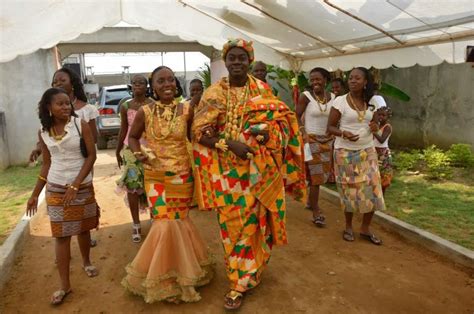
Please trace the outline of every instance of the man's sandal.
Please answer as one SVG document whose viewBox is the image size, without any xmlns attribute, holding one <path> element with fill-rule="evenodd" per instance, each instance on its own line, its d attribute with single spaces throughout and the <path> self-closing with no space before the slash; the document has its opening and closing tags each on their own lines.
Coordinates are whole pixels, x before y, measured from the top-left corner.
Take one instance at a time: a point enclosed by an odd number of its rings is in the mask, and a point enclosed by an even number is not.
<svg viewBox="0 0 474 314">
<path fill-rule="evenodd" d="M 98 272 L 96 267 L 92 265 L 88 265 L 90 266 L 84 266 L 83 268 L 86 273 L 88 277 L 94 277 L 98 275 Z"/>
<path fill-rule="evenodd" d="M 354 236 L 353 231 L 344 230 L 343 233 L 343 238 L 345 241 L 352 242 L 355 240 Z"/>
<path fill-rule="evenodd" d="M 380 245 L 382 244 L 382 240 L 376 237 L 373 233 L 367 234 L 360 233 L 360 237 L 376 245 Z"/>
<path fill-rule="evenodd" d="M 319 216 L 313 217 L 312 221 L 316 226 L 321 228 L 325 226 L 326 225 L 325 220 L 325 216 L 321 215 L 317 215 Z"/>
<path fill-rule="evenodd" d="M 54 292 L 51 298 L 51 304 L 54 305 L 59 305 L 63 303 L 67 295 L 71 293 L 72 291 L 70 288 L 68 291 L 62 290 L 58 290 Z"/>
<path fill-rule="evenodd" d="M 224 308 L 227 310 L 235 310 L 239 309 L 242 303 L 243 297 L 244 295 L 240 292 L 233 290 L 230 291 L 230 292 L 225 295 L 225 299 Z"/>
</svg>

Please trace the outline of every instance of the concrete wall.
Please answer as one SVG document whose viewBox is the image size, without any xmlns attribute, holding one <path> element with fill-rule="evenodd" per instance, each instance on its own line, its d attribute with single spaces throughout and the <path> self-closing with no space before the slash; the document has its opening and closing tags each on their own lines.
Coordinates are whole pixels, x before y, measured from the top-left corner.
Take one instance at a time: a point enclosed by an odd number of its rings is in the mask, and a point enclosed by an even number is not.
<svg viewBox="0 0 474 314">
<path fill-rule="evenodd" d="M 452 143 L 468 143 L 474 147 L 474 68 L 472 64 L 465 63 L 461 64 L 452 64 L 444 63 L 437 66 L 428 67 L 418 66 L 407 68 L 393 68 L 381 70 L 382 81 L 395 85 L 412 97 L 410 102 L 399 102 L 387 97 L 386 100 L 393 110 L 392 124 L 395 129 L 390 141 L 393 146 L 410 146 L 419 147 L 434 144 L 447 149 Z"/>
<path fill-rule="evenodd" d="M 39 119 L 37 113 L 37 104 L 41 96 L 46 89 L 50 87 L 51 79 L 56 68 L 54 54 L 52 49 L 47 50 L 40 50 L 32 54 L 18 57 L 12 61 L 5 63 L 0 63 L 0 111 L 5 111 L 5 128 L 2 128 L 2 132 L 6 133 L 6 141 L 0 139 L 1 168 L 11 165 L 27 163 L 29 154 L 37 141 L 37 132 L 40 126 Z"/>
</svg>

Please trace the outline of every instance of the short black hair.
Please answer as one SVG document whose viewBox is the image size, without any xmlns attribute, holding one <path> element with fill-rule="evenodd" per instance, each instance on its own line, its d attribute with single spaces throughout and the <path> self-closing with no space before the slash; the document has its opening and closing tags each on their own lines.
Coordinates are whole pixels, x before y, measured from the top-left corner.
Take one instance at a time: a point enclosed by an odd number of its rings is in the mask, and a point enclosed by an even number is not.
<svg viewBox="0 0 474 314">
<path fill-rule="evenodd" d="M 87 97 L 84 91 L 83 84 L 81 81 L 80 77 L 72 70 L 68 68 L 64 67 L 62 67 L 54 73 L 53 78 L 51 85 L 53 85 L 54 79 L 54 75 L 55 77 L 56 73 L 61 72 L 65 73 L 69 76 L 71 84 L 73 88 L 73 93 L 76 98 L 82 101 L 87 102 Z"/>
<path fill-rule="evenodd" d="M 38 113 L 43 132 L 44 131 L 50 131 L 53 124 L 53 119 L 51 115 L 50 116 L 50 111 L 48 107 L 51 103 L 54 96 L 60 94 L 64 94 L 70 97 L 65 90 L 60 88 L 48 88 L 43 94 L 38 104 Z M 71 116 L 77 117 L 71 103 Z"/>
<path fill-rule="evenodd" d="M 343 79 L 339 77 L 337 78 L 332 79 L 331 83 L 332 82 L 338 82 L 343 86 L 345 86 L 345 83 Z"/>
<path fill-rule="evenodd" d="M 386 115 L 390 118 L 391 116 L 392 118 L 393 112 L 391 108 L 387 106 L 382 106 L 384 107 L 381 107 L 377 110 L 382 111 L 384 111 L 388 114 Z"/>
<path fill-rule="evenodd" d="M 176 98 L 182 96 L 183 94 L 183 90 L 179 81 L 174 74 L 174 71 L 170 68 L 166 66 L 163 65 L 158 67 L 154 69 L 149 78 L 149 88 L 151 97 L 156 100 L 160 100 L 159 99 L 158 95 L 155 95 L 152 85 L 153 76 L 159 71 L 163 69 L 167 69 L 172 72 L 175 79 L 177 89 L 176 93 L 174 97 Z"/>
<path fill-rule="evenodd" d="M 190 85 L 194 83 L 198 83 L 199 84 L 203 87 L 203 83 L 200 79 L 194 78 L 196 79 L 192 79 L 190 82 Z"/>
<path fill-rule="evenodd" d="M 319 67 L 315 67 L 308 73 L 310 74 L 316 72 L 320 73 L 327 81 L 330 81 L 330 73 L 326 69 Z"/>
</svg>

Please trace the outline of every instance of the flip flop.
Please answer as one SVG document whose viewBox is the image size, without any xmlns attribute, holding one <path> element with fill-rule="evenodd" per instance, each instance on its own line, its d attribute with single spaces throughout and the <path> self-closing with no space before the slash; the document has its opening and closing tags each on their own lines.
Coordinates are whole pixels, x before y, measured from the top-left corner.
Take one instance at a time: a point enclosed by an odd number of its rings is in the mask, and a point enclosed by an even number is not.
<svg viewBox="0 0 474 314">
<path fill-rule="evenodd" d="M 345 241 L 352 242 L 355 240 L 354 236 L 353 231 L 344 230 L 343 233 L 343 238 Z"/>
<path fill-rule="evenodd" d="M 321 228 L 325 226 L 326 225 L 325 220 L 325 216 L 321 215 L 319 215 L 315 217 L 314 216 L 312 221 L 317 227 Z"/>
<path fill-rule="evenodd" d="M 94 277 L 98 275 L 98 272 L 96 267 L 92 265 L 87 266 L 83 267 L 83 268 L 86 273 L 88 277 Z"/>
<path fill-rule="evenodd" d="M 241 306 L 244 295 L 240 292 L 233 290 L 230 291 L 230 292 L 225 295 L 225 300 L 224 307 L 226 310 L 233 311 L 238 310 Z"/>
<path fill-rule="evenodd" d="M 67 295 L 71 293 L 73 291 L 70 289 L 67 291 L 61 289 L 54 292 L 51 298 L 51 304 L 54 305 L 59 305 L 63 303 Z"/>
<path fill-rule="evenodd" d="M 360 237 L 376 245 L 380 245 L 384 242 L 382 240 L 377 238 L 374 233 L 368 234 L 366 234 L 360 233 Z"/>
</svg>

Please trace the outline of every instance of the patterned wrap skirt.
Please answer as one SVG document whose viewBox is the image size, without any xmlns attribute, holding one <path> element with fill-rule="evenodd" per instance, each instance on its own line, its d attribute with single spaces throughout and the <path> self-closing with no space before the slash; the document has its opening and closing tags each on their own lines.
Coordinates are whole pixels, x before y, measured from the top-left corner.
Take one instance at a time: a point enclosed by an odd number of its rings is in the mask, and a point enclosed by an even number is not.
<svg viewBox="0 0 474 314">
<path fill-rule="evenodd" d="M 309 134 L 309 144 L 312 155 L 312 161 L 306 162 L 309 181 L 312 186 L 318 185 L 322 185 L 328 182 L 329 177 L 331 176 L 332 170 L 332 155 L 333 145 L 334 139 L 324 143 L 320 143 L 318 140 L 321 136 Z"/>
<path fill-rule="evenodd" d="M 385 205 L 381 185 L 380 175 L 378 167 L 378 158 L 377 153 L 374 147 L 370 147 L 365 149 L 359 150 L 335 149 L 334 153 L 336 182 L 340 197 L 342 209 L 346 212 L 353 212 L 368 213 L 377 210 L 385 210 Z"/>
<path fill-rule="evenodd" d="M 392 158 L 390 149 L 388 147 L 382 148 L 376 147 L 376 149 L 378 156 L 378 163 L 380 172 L 381 180 L 381 185 L 383 189 L 385 189 L 391 185 L 391 183 L 393 175 Z"/>
<path fill-rule="evenodd" d="M 53 237 L 64 237 L 77 235 L 95 228 L 98 226 L 100 213 L 99 208 L 96 202 L 93 184 L 89 183 L 81 185 L 77 193 L 77 197 L 68 206 L 64 206 L 63 199 L 68 188 L 64 186 L 51 183 L 48 183 L 46 189 L 46 195 L 47 211 L 50 218 L 51 228 Z"/>
</svg>

